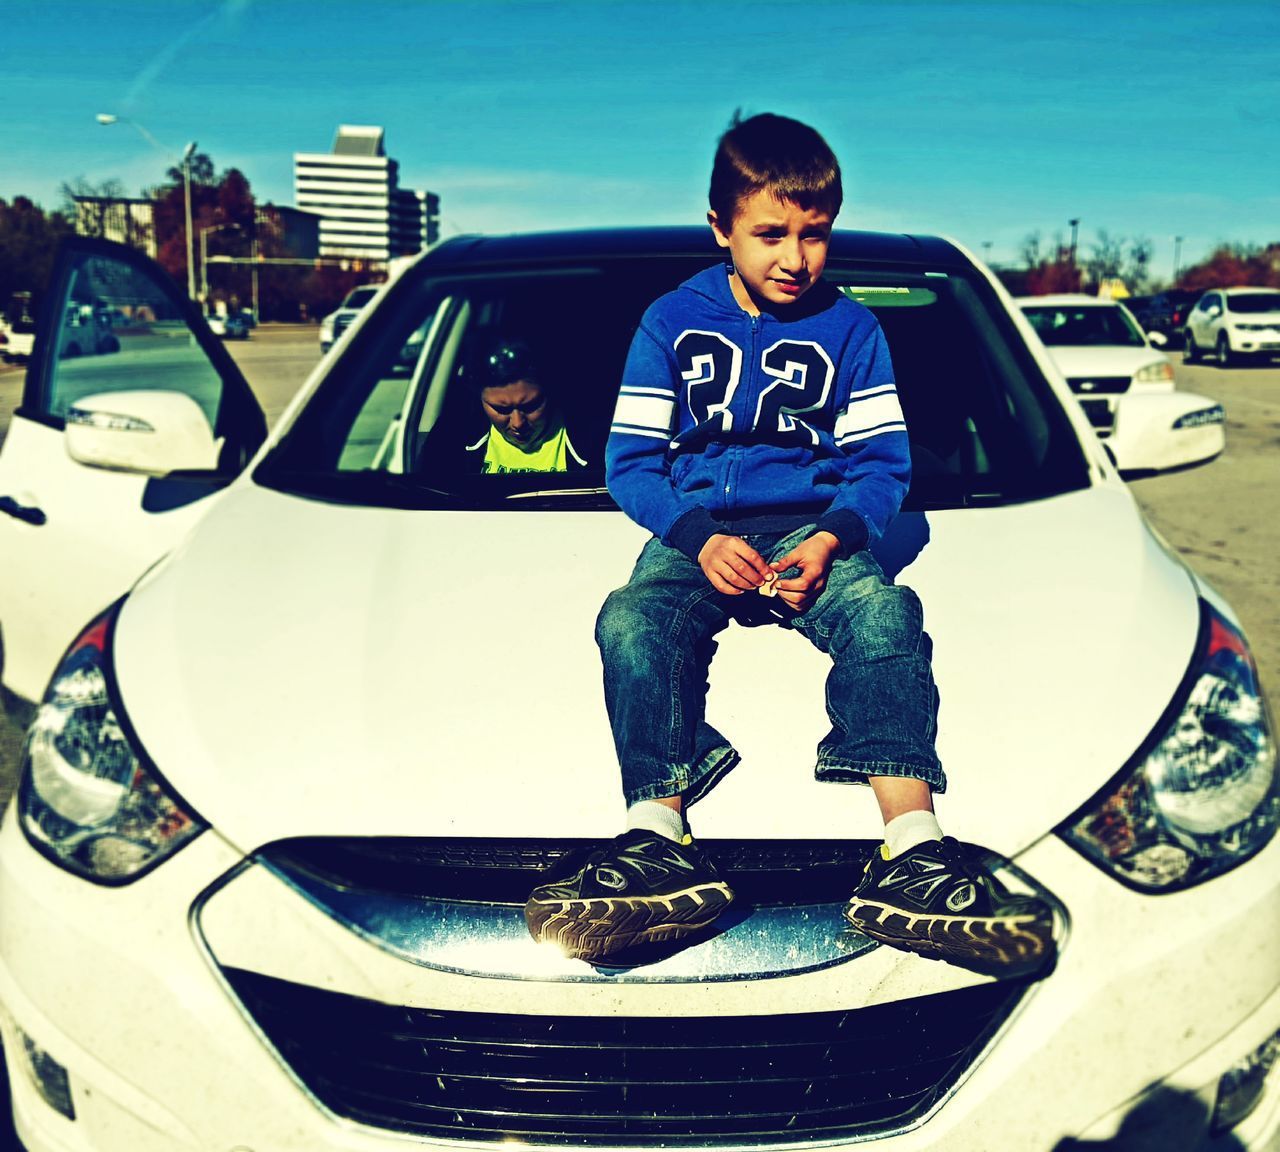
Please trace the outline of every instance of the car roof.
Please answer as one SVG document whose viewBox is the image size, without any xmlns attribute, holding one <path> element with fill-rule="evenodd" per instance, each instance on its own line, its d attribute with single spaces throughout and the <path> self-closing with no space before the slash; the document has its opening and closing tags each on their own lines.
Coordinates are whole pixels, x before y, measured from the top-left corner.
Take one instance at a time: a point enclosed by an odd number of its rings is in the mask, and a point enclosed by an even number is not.
<svg viewBox="0 0 1280 1152">
<path fill-rule="evenodd" d="M 453 238 L 431 249 L 421 260 L 441 270 L 454 265 L 563 263 L 567 260 L 691 256 L 718 258 L 724 256 L 708 226 L 662 226 L 596 229 L 494 236 L 468 236 Z M 935 236 L 836 230 L 833 234 L 829 259 L 970 269 L 973 263 L 956 245 Z"/>
</svg>

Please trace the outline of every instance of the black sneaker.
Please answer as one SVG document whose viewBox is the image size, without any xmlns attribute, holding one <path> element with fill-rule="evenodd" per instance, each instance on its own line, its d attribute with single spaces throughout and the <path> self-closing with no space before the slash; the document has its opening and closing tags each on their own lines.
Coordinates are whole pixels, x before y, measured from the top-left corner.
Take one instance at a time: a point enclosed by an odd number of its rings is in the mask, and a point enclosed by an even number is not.
<svg viewBox="0 0 1280 1152">
<path fill-rule="evenodd" d="M 593 852 L 574 875 L 534 888 L 525 907 L 526 923 L 535 941 L 557 945 L 567 956 L 597 963 L 638 946 L 677 940 L 706 928 L 732 902 L 733 893 L 689 836 L 681 845 L 648 830 L 630 830 Z"/>
<path fill-rule="evenodd" d="M 884 847 L 872 857 L 845 910 L 845 917 L 861 932 L 888 945 L 990 974 L 1025 975 L 1042 968 L 1054 958 L 1053 917 L 1049 905 L 1037 898 L 1012 894 L 956 841 L 948 836 L 940 841 L 930 841 L 890 859 Z"/>
</svg>

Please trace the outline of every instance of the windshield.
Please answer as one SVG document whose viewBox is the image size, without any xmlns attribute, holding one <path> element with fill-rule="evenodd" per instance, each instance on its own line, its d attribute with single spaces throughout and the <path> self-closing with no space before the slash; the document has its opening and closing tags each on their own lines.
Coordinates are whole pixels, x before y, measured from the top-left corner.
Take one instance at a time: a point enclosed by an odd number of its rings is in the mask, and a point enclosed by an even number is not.
<svg viewBox="0 0 1280 1152">
<path fill-rule="evenodd" d="M 1141 330 L 1123 308 L 1111 305 L 1024 305 L 1023 310 L 1045 345 L 1078 347 L 1101 346 L 1120 346 L 1143 347 L 1146 342 Z"/>
<path fill-rule="evenodd" d="M 372 287 L 356 289 L 350 292 L 340 307 L 351 309 L 359 309 L 364 307 L 376 294 L 378 288 Z"/>
<path fill-rule="evenodd" d="M 604 484 L 604 448 L 630 343 L 646 306 L 707 264 L 706 257 L 601 260 L 594 265 L 431 276 L 429 260 L 394 284 L 256 474 L 258 482 L 321 499 L 402 507 L 513 507 L 613 507 Z M 889 344 L 911 441 L 914 477 L 907 507 L 948 507 L 1024 499 L 1084 486 L 1088 477 L 1075 431 L 989 285 L 957 274 L 829 265 L 824 277 L 877 314 Z"/>
<path fill-rule="evenodd" d="M 1280 292 L 1259 292 L 1255 293 L 1225 295 L 1227 311 L 1247 313 L 1280 312 Z"/>
</svg>

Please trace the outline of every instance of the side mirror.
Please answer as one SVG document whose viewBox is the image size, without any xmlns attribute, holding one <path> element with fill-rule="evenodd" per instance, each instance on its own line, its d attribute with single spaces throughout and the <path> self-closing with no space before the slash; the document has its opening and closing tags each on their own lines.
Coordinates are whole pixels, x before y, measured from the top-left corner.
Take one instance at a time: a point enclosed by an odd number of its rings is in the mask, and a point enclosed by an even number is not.
<svg viewBox="0 0 1280 1152">
<path fill-rule="evenodd" d="M 1158 331 L 1151 331 L 1146 333 L 1148 341 L 1151 345 L 1157 348 L 1164 348 L 1168 343 L 1167 337 L 1162 333 Z"/>
<path fill-rule="evenodd" d="M 158 476 L 181 470 L 212 470 L 216 468 L 222 442 L 214 437 L 212 427 L 198 403 L 187 394 L 168 391 L 125 391 L 84 396 L 68 410 L 65 429 L 67 452 L 74 461 L 88 466 Z"/>
<path fill-rule="evenodd" d="M 1122 397 L 1114 434 L 1106 441 L 1124 478 L 1174 470 L 1208 462 L 1222 452 L 1225 446 L 1225 414 L 1222 405 L 1207 397 L 1186 392 L 1175 392 Z"/>
</svg>

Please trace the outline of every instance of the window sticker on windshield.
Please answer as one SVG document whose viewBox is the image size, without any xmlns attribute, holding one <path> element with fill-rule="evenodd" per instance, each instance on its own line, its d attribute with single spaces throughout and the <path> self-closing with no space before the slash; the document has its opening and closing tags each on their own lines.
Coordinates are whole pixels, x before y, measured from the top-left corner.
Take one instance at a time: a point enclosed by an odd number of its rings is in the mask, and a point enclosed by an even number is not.
<svg viewBox="0 0 1280 1152">
<path fill-rule="evenodd" d="M 840 285 L 839 289 L 845 296 L 869 307 L 918 307 L 930 305 L 937 300 L 937 294 L 929 289 L 915 286 L 893 285 L 855 286 Z"/>
</svg>

